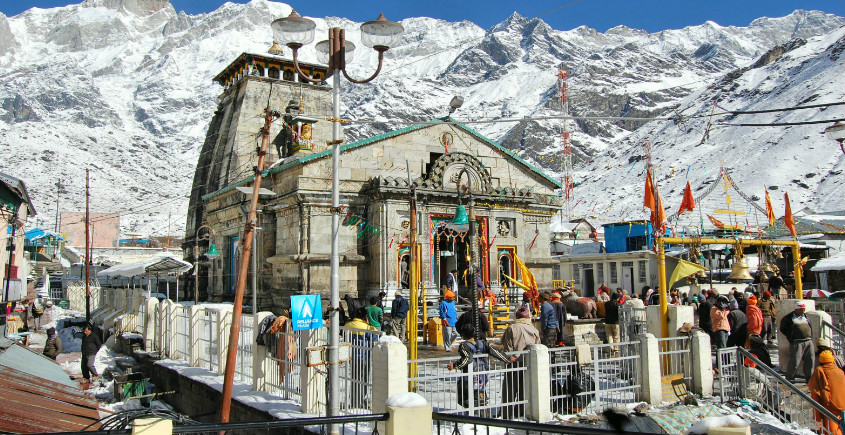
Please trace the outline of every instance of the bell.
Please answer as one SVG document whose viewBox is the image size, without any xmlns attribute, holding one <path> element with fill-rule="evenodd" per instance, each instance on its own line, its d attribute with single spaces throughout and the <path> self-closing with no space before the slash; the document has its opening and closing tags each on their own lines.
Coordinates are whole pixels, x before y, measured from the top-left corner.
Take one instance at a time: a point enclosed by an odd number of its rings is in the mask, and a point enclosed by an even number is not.
<svg viewBox="0 0 845 435">
<path fill-rule="evenodd" d="M 269 50 L 268 48 L 268 53 L 274 55 L 278 56 L 282 56 L 284 54 L 283 50 L 279 44 L 274 40 Z"/>
<path fill-rule="evenodd" d="M 458 205 L 453 219 L 451 222 L 451 224 L 462 226 L 469 222 L 467 213 L 465 207 L 462 205 Z"/>
<path fill-rule="evenodd" d="M 749 268 L 744 258 L 741 258 L 734 263 L 732 267 L 732 271 L 728 278 L 740 282 L 753 279 L 749 272 Z"/>
<path fill-rule="evenodd" d="M 772 269 L 769 263 L 763 263 L 758 269 L 758 271 L 762 271 L 763 272 L 768 273 L 772 272 Z"/>
<path fill-rule="evenodd" d="M 695 275 L 696 278 L 698 278 L 702 279 L 707 278 L 707 274 L 706 274 L 705 270 L 699 270 Z"/>
</svg>

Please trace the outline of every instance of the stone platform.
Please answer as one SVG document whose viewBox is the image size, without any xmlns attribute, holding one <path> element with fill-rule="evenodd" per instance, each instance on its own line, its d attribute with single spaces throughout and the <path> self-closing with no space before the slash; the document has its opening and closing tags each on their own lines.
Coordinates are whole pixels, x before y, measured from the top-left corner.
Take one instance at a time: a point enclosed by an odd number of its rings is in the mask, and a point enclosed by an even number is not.
<svg viewBox="0 0 845 435">
<path fill-rule="evenodd" d="M 584 344 L 602 344 L 605 340 L 605 333 L 604 322 L 600 319 L 576 319 L 567 321 L 564 327 L 564 343 L 570 346 Z"/>
</svg>

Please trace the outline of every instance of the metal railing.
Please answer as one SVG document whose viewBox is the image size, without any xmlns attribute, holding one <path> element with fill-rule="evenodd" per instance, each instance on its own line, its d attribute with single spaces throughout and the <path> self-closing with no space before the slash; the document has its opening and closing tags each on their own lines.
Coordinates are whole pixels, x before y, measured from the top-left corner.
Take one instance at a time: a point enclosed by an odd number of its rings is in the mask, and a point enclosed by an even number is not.
<svg viewBox="0 0 845 435">
<path fill-rule="evenodd" d="M 845 355 L 845 333 L 842 329 L 823 320 L 821 328 L 821 335 L 824 337 L 828 337 L 831 347 L 835 355 Z"/>
<path fill-rule="evenodd" d="M 253 380 L 253 353 L 255 348 L 254 335 L 255 316 L 251 315 L 241 315 L 241 325 L 239 333 L 235 371 L 235 379 L 238 381 L 251 384 Z"/>
<path fill-rule="evenodd" d="M 432 417 L 434 427 L 432 433 L 440 435 L 482 434 L 498 434 L 505 433 L 525 435 L 540 434 L 595 435 L 616 435 L 620 432 L 609 429 L 602 429 L 591 426 L 559 425 L 554 424 L 495 419 L 457 414 L 433 412 Z M 645 435 L 644 433 L 626 430 L 624 434 L 637 435 Z"/>
<path fill-rule="evenodd" d="M 551 365 L 550 366 L 552 387 L 551 392 L 552 412 L 563 414 L 590 412 L 600 412 L 610 406 L 637 402 L 641 395 L 640 353 L 641 343 L 635 341 L 590 346 L 590 356 L 586 364 L 579 365 L 575 347 L 550 348 Z"/>
<path fill-rule="evenodd" d="M 646 308 L 638 308 L 625 304 L 619 308 L 619 318 L 620 340 L 623 341 L 631 341 L 640 335 L 646 332 Z"/>
<path fill-rule="evenodd" d="M 189 360 L 190 336 L 190 313 L 188 307 L 177 305 L 173 307 L 175 312 L 173 329 L 175 340 L 170 357 L 176 359 Z"/>
<path fill-rule="evenodd" d="M 661 378 L 665 380 L 682 379 L 690 392 L 694 387 L 692 373 L 692 356 L 691 337 L 687 336 L 678 337 L 658 338 L 658 349 L 661 372 Z"/>
<path fill-rule="evenodd" d="M 213 341 L 217 334 L 215 332 L 215 313 L 207 310 L 202 310 L 197 314 L 195 329 L 198 337 L 196 341 L 197 351 L 197 365 L 210 371 L 216 371 L 215 365 L 217 358 L 216 346 Z"/>
<path fill-rule="evenodd" d="M 466 367 L 466 373 L 458 370 L 449 371 L 447 365 L 457 361 L 457 355 L 446 357 L 409 360 L 409 365 L 417 363 L 417 375 L 408 378 L 416 388 L 416 393 L 426 398 L 435 410 L 445 413 L 464 413 L 472 415 L 513 419 L 524 417 L 527 400 L 525 396 L 525 373 L 529 370 L 526 351 L 507 353 L 520 358 L 515 363 L 506 365 L 486 354 L 475 355 L 475 363 L 469 363 Z M 488 370 L 478 370 L 476 366 L 481 367 L 482 358 L 486 358 Z"/>
<path fill-rule="evenodd" d="M 384 333 L 380 331 L 371 331 L 344 327 L 340 327 L 341 333 L 340 343 L 350 343 L 350 360 L 340 365 L 340 386 L 341 412 L 351 414 L 359 413 L 372 410 L 372 386 L 373 382 L 372 363 L 372 351 Z"/>
<path fill-rule="evenodd" d="M 838 435 L 843 427 L 843 420 L 841 416 L 836 415 L 814 400 L 806 393 L 787 381 L 772 368 L 764 364 L 755 356 L 741 347 L 719 349 L 720 377 L 723 387 L 722 400 L 750 399 L 758 403 L 761 408 L 766 410 L 783 423 L 794 424 L 809 428 L 821 435 Z M 726 384 L 735 386 L 735 388 L 723 388 Z M 728 364 L 720 364 L 724 358 Z M 725 375 L 730 376 L 726 381 Z"/>
<path fill-rule="evenodd" d="M 839 300 L 835 301 L 831 300 L 818 300 L 816 303 L 816 309 L 828 313 L 832 318 L 831 324 L 841 330 L 845 330 L 845 300 Z"/>
</svg>

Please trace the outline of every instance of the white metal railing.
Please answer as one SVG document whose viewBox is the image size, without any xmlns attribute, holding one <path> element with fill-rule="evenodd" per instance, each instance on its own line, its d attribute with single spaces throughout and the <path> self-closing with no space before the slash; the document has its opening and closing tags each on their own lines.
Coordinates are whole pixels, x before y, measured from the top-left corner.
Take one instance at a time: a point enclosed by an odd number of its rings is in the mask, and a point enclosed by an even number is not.
<svg viewBox="0 0 845 435">
<path fill-rule="evenodd" d="M 251 384 L 253 380 L 253 353 L 255 349 L 254 336 L 254 330 L 255 324 L 253 315 L 241 315 L 241 325 L 239 330 L 239 334 L 235 372 L 235 378 L 241 382 Z"/>
<path fill-rule="evenodd" d="M 188 308 L 180 305 L 174 305 L 175 314 L 173 320 L 173 330 L 175 341 L 170 357 L 176 359 L 189 360 L 190 338 L 190 313 Z"/>
<path fill-rule="evenodd" d="M 632 341 L 640 335 L 646 332 L 646 309 L 634 307 L 625 303 L 619 310 L 619 321 L 620 337 L 621 341 Z"/>
<path fill-rule="evenodd" d="M 373 378 L 372 367 L 372 352 L 379 339 L 383 335 L 383 331 L 372 331 L 341 327 L 341 343 L 350 343 L 350 360 L 340 365 L 340 392 L 341 412 L 349 414 L 372 412 L 372 382 Z"/>
<path fill-rule="evenodd" d="M 566 414 L 586 412 L 600 412 L 610 406 L 637 402 L 641 396 L 642 388 L 640 358 L 641 343 L 637 341 L 608 344 L 591 345 L 589 363 L 579 365 L 575 347 L 550 348 L 551 364 L 551 392 L 552 412 Z"/>
<path fill-rule="evenodd" d="M 687 336 L 677 337 L 657 338 L 661 374 L 661 378 L 667 380 L 678 379 L 682 379 L 690 392 L 693 388 L 692 363 L 692 349 L 691 337 Z"/>
</svg>

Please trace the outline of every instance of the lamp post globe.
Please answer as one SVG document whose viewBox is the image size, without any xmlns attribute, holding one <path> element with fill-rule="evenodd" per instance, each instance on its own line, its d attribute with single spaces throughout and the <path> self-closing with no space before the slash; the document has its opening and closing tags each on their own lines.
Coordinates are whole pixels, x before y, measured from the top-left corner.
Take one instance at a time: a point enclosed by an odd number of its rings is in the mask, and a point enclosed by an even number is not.
<svg viewBox="0 0 845 435">
<path fill-rule="evenodd" d="M 361 42 L 365 45 L 379 51 L 385 51 L 401 42 L 401 39 L 404 32 L 404 28 L 401 24 L 387 20 L 382 13 L 376 20 L 365 22 L 359 27 L 362 33 Z"/>
<path fill-rule="evenodd" d="M 280 43 L 292 48 L 298 48 L 313 42 L 315 34 L 316 23 L 309 19 L 302 17 L 293 9 L 288 17 L 278 18 L 271 23 L 271 28 L 273 31 L 274 39 Z"/>
</svg>

